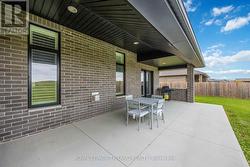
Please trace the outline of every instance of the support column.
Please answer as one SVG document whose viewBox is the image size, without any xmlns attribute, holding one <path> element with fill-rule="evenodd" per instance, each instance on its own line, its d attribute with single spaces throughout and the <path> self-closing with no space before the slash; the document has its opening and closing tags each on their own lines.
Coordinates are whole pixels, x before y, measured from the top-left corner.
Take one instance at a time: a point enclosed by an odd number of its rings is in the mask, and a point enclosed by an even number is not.
<svg viewBox="0 0 250 167">
<path fill-rule="evenodd" d="M 187 102 L 193 103 L 194 101 L 195 92 L 194 81 L 194 66 L 190 64 L 187 64 Z"/>
<path fill-rule="evenodd" d="M 203 82 L 202 79 L 203 77 L 200 73 L 199 76 L 199 81 L 197 82 Z"/>
</svg>

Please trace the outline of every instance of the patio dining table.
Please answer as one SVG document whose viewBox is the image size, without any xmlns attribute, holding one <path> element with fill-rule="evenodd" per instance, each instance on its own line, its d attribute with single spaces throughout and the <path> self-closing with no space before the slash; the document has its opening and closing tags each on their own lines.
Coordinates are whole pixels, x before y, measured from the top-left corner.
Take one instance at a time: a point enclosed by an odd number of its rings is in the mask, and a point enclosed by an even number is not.
<svg viewBox="0 0 250 167">
<path fill-rule="evenodd" d="M 141 104 L 148 106 L 150 106 L 151 110 L 151 129 L 153 129 L 153 114 L 154 106 L 157 105 L 157 104 L 159 100 L 160 99 L 151 98 L 141 97 L 139 98 L 134 98 L 133 101 L 139 102 Z"/>
</svg>

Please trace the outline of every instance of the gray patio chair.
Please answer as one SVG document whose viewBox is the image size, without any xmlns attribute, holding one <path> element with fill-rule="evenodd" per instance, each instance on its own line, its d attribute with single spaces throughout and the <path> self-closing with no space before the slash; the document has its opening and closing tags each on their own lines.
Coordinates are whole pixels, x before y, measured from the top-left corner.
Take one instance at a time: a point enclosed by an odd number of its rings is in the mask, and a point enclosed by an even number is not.
<svg viewBox="0 0 250 167">
<path fill-rule="evenodd" d="M 151 98 L 158 99 L 163 99 L 163 96 L 159 95 L 152 95 Z"/>
<path fill-rule="evenodd" d="M 133 100 L 133 95 L 126 95 L 125 97 L 126 101 L 129 100 Z M 143 109 L 147 107 L 149 106 L 147 106 L 141 105 L 141 107 L 140 105 L 141 109 Z M 132 106 L 132 105 L 129 107 L 133 108 L 137 108 L 137 105 Z"/>
<path fill-rule="evenodd" d="M 127 110 L 127 120 L 126 125 L 128 125 L 129 117 L 130 116 L 131 116 L 135 119 L 136 117 L 138 120 L 138 131 L 140 131 L 140 129 L 141 119 L 143 118 L 150 113 L 150 112 L 149 108 L 141 108 L 140 102 L 135 101 L 131 100 L 127 100 L 126 102 Z M 137 106 L 136 108 L 134 107 Z"/>
<path fill-rule="evenodd" d="M 133 100 L 133 95 L 126 95 L 125 97 L 126 101 L 129 100 Z M 130 108 L 132 109 L 132 108 L 136 109 L 138 107 L 136 106 L 132 106 L 131 104 Z M 124 119 L 125 117 L 126 119 L 126 115 L 127 115 L 125 111 Z"/>
<path fill-rule="evenodd" d="M 131 100 L 133 100 L 133 95 L 126 95 L 125 97 L 126 101 Z M 136 109 L 137 109 L 138 106 L 136 105 L 130 105 L 130 109 L 133 109 L 131 108 Z"/>
<path fill-rule="evenodd" d="M 125 97 L 126 101 L 129 100 L 133 100 L 133 95 L 126 95 Z M 129 107 L 131 108 L 129 109 L 137 109 L 138 107 L 138 105 L 134 104 L 133 106 L 132 103 Z M 141 109 L 143 109 L 149 106 L 145 106 L 141 105 L 141 107 L 140 105 Z M 126 117 L 126 112 L 125 114 L 125 119 Z"/>
<path fill-rule="evenodd" d="M 161 116 L 164 123 L 165 123 L 164 112 L 164 106 L 165 100 L 163 99 L 159 99 L 159 100 L 156 107 L 154 108 L 153 113 L 155 116 L 156 114 L 157 123 L 157 127 L 159 127 L 159 116 Z"/>
</svg>

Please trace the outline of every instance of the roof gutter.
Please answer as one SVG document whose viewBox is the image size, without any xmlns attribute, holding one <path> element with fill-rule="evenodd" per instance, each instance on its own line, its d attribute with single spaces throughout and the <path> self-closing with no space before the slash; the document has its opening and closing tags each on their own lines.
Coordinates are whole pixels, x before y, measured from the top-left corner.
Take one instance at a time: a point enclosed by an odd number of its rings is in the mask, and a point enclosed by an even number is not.
<svg viewBox="0 0 250 167">
<path fill-rule="evenodd" d="M 186 10 L 184 6 L 184 4 L 182 0 L 165 0 L 165 2 L 169 4 L 174 10 L 172 9 L 170 10 L 174 11 L 176 19 L 178 20 L 181 26 L 181 27 L 185 33 L 185 34 L 191 45 L 195 53 L 196 58 L 200 61 L 200 63 L 201 67 L 205 67 L 204 59 L 200 50 L 200 48 L 195 35 L 191 24 L 190 23 Z M 178 10 L 177 10 L 174 8 L 178 7 Z M 176 5 L 172 5 L 175 3 L 176 3 Z"/>
</svg>

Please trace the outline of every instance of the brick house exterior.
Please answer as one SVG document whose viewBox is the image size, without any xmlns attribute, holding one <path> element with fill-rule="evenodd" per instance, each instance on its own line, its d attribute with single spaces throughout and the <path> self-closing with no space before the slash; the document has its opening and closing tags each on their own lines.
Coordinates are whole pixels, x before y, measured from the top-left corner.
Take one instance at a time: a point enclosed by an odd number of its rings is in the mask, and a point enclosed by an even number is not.
<svg viewBox="0 0 250 167">
<path fill-rule="evenodd" d="M 173 68 L 171 62 L 175 61 L 182 66 L 185 65 L 188 71 L 187 82 L 187 89 L 172 99 L 193 102 L 194 99 L 193 72 L 194 67 L 202 67 L 204 64 L 198 47 L 195 38 L 191 32 L 184 32 L 182 28 L 176 26 L 176 33 L 182 42 L 180 45 L 173 46 L 175 38 L 167 40 L 152 24 L 149 24 L 150 20 L 146 21 L 146 17 L 140 9 L 141 5 L 152 5 L 145 1 L 140 5 L 131 7 L 131 2 L 117 1 L 124 9 L 133 13 L 134 19 L 139 19 L 141 23 L 131 30 L 131 19 L 125 20 L 126 24 L 114 21 L 110 21 L 113 17 L 109 17 L 100 13 L 90 6 L 86 5 L 78 4 L 79 14 L 66 13 L 67 17 L 73 17 L 83 22 L 79 25 L 70 19 L 72 26 L 66 26 L 67 19 L 63 18 L 65 23 L 57 16 L 60 4 L 69 5 L 55 0 L 52 6 L 45 3 L 43 8 L 35 0 L 31 0 L 29 19 L 29 23 L 37 25 L 60 33 L 60 81 L 60 92 L 59 96 L 60 102 L 58 105 L 34 108 L 29 107 L 29 78 L 30 73 L 29 64 L 30 60 L 29 55 L 29 35 L 6 35 L 0 34 L 0 142 L 4 142 L 30 135 L 61 126 L 76 121 L 89 118 L 115 109 L 122 108 L 125 106 L 125 95 L 129 95 L 136 97 L 141 97 L 141 71 L 145 70 L 150 74 L 153 79 L 152 84 L 153 89 L 151 94 L 157 94 L 157 88 L 159 88 L 159 69 L 162 65 L 150 60 L 162 59 L 157 62 L 162 63 Z M 125 57 L 124 65 L 125 93 L 123 96 L 116 96 L 116 72 L 117 68 L 116 52 L 124 53 Z M 49 18 L 44 16 L 45 12 L 42 10 L 50 10 L 50 14 L 54 12 L 55 19 Z M 171 16 L 175 13 L 173 12 L 168 17 L 174 25 L 179 20 L 174 18 L 181 15 Z M 92 92 L 98 92 L 100 96 L 100 101 L 93 101 Z M 107 6 L 111 5 L 109 9 L 113 9 L 113 5 L 108 1 L 100 1 L 92 3 L 107 3 Z M 100 31 L 99 36 L 92 32 L 86 31 L 92 28 Z M 182 25 L 186 30 L 189 26 L 187 20 Z M 182 12 L 183 8 L 175 9 L 178 12 Z M 165 9 L 160 11 L 164 12 L 170 10 L 163 6 Z M 163 25 L 169 25 L 164 22 L 157 22 Z M 84 18 L 87 23 L 83 25 Z M 167 32 L 173 36 L 174 33 Z M 172 52 L 172 56 L 167 56 Z M 136 32 L 139 28 L 140 32 Z M 111 29 L 113 33 L 109 33 Z"/>
<path fill-rule="evenodd" d="M 0 87 L 0 141 L 6 141 L 36 133 L 63 125 L 75 121 L 88 118 L 109 111 L 113 108 L 116 108 L 124 104 L 124 96 L 120 97 L 116 97 L 115 92 L 115 52 L 118 51 L 125 54 L 126 80 L 126 94 L 131 94 L 138 98 L 141 94 L 140 85 L 140 79 L 141 69 L 153 71 L 154 75 L 154 91 L 159 86 L 158 74 L 158 68 L 137 62 L 136 54 L 100 40 L 89 36 L 34 15 L 30 15 L 30 22 L 55 30 L 61 33 L 61 105 L 42 108 L 28 109 L 28 96 L 27 92 L 28 86 L 28 43 L 26 35 L 18 36 L 8 35 L 0 36 Z M 91 102 L 91 92 L 100 92 L 100 102 Z"/>
</svg>

